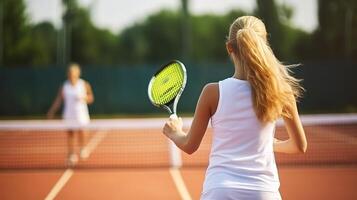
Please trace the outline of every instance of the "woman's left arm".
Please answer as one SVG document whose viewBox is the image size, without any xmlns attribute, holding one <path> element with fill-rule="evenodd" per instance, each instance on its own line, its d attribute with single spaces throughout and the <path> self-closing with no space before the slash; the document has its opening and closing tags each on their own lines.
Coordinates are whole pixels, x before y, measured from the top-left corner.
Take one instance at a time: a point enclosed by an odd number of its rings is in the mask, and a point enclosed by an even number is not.
<svg viewBox="0 0 357 200">
<path fill-rule="evenodd" d="M 87 93 L 86 99 L 86 103 L 88 104 L 92 104 L 94 101 L 94 97 L 93 92 L 91 86 L 88 82 L 85 83 L 86 87 L 86 95 Z"/>
<path fill-rule="evenodd" d="M 175 119 L 169 119 L 166 123 L 163 129 L 163 133 L 177 145 L 180 149 L 189 154 L 194 153 L 199 147 L 201 143 L 203 137 L 206 131 L 209 120 L 216 110 L 219 98 L 219 94 L 218 83 L 210 83 L 205 86 L 202 91 L 197 104 L 192 124 L 190 130 L 186 134 L 182 129 L 183 124 L 181 118 Z"/>
</svg>

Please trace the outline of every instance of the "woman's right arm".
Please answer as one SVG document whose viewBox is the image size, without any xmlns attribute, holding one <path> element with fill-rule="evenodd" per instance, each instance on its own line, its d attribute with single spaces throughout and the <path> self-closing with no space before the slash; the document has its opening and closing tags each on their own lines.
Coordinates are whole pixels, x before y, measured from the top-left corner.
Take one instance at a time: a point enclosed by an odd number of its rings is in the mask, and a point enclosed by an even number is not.
<svg viewBox="0 0 357 200">
<path fill-rule="evenodd" d="M 63 96 L 62 87 L 61 87 L 58 92 L 56 97 L 52 105 L 47 113 L 47 118 L 49 119 L 53 119 L 56 112 L 57 112 L 61 105 L 63 98 Z"/>
<path fill-rule="evenodd" d="M 274 150 L 275 152 L 286 153 L 305 153 L 307 148 L 307 142 L 304 130 L 301 121 L 299 117 L 297 107 L 295 102 L 293 106 L 288 110 L 290 114 L 290 117 L 283 117 L 284 122 L 289 138 L 289 139 L 282 141 L 283 140 L 274 139 Z"/>
</svg>

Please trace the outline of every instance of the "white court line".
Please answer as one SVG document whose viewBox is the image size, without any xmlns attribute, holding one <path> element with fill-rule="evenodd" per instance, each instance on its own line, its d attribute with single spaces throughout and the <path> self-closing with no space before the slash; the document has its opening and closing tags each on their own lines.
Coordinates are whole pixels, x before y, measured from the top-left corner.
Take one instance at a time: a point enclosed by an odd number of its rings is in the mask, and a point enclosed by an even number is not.
<svg viewBox="0 0 357 200">
<path fill-rule="evenodd" d="M 192 199 L 188 191 L 181 174 L 179 169 L 177 168 L 170 168 L 169 172 L 180 195 L 182 200 L 192 200 Z"/>
<path fill-rule="evenodd" d="M 45 199 L 46 200 L 53 200 L 65 185 L 72 176 L 74 172 L 73 171 L 72 169 L 67 169 L 62 175 L 60 178 L 48 194 Z"/>
<path fill-rule="evenodd" d="M 99 131 L 97 132 L 96 132 L 92 139 L 89 142 L 84 148 L 84 150 L 88 151 L 88 158 L 90 155 L 95 149 L 98 145 L 106 136 L 108 132 L 106 131 Z"/>
<path fill-rule="evenodd" d="M 62 175 L 48 194 L 45 199 L 46 200 L 53 200 L 58 194 L 73 175 L 74 171 L 73 169 L 67 169 Z M 92 139 L 90 141 L 84 148 L 84 149 L 88 150 L 89 155 L 88 156 L 91 154 L 98 145 L 104 138 L 107 134 L 107 132 L 103 131 L 98 131 L 100 132 L 96 132 Z"/>
</svg>

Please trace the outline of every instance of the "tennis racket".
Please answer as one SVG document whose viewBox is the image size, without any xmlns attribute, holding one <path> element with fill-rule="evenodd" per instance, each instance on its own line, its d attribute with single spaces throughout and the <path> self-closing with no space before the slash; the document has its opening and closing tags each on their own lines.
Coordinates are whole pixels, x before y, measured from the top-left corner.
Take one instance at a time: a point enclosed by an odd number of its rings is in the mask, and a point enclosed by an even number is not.
<svg viewBox="0 0 357 200">
<path fill-rule="evenodd" d="M 159 69 L 153 76 L 150 81 L 148 87 L 148 95 L 150 100 L 152 104 L 158 107 L 165 109 L 170 114 L 170 118 L 177 119 L 177 105 L 181 95 L 184 90 L 186 84 L 187 78 L 186 69 L 183 63 L 177 60 L 173 60 Z"/>
</svg>

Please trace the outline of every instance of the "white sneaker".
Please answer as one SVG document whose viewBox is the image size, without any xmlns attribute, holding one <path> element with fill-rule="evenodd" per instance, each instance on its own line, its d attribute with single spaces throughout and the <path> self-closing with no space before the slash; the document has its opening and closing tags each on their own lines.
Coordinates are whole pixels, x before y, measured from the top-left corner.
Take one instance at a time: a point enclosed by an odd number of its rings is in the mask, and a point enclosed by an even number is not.
<svg viewBox="0 0 357 200">
<path fill-rule="evenodd" d="M 89 153 L 88 149 L 84 148 L 83 147 L 80 151 L 80 157 L 81 159 L 85 159 L 88 158 L 90 153 Z"/>
<path fill-rule="evenodd" d="M 75 165 L 78 161 L 78 157 L 74 152 L 72 155 L 71 153 L 68 157 L 68 161 L 67 161 L 69 166 L 71 166 L 71 167 Z"/>
</svg>

